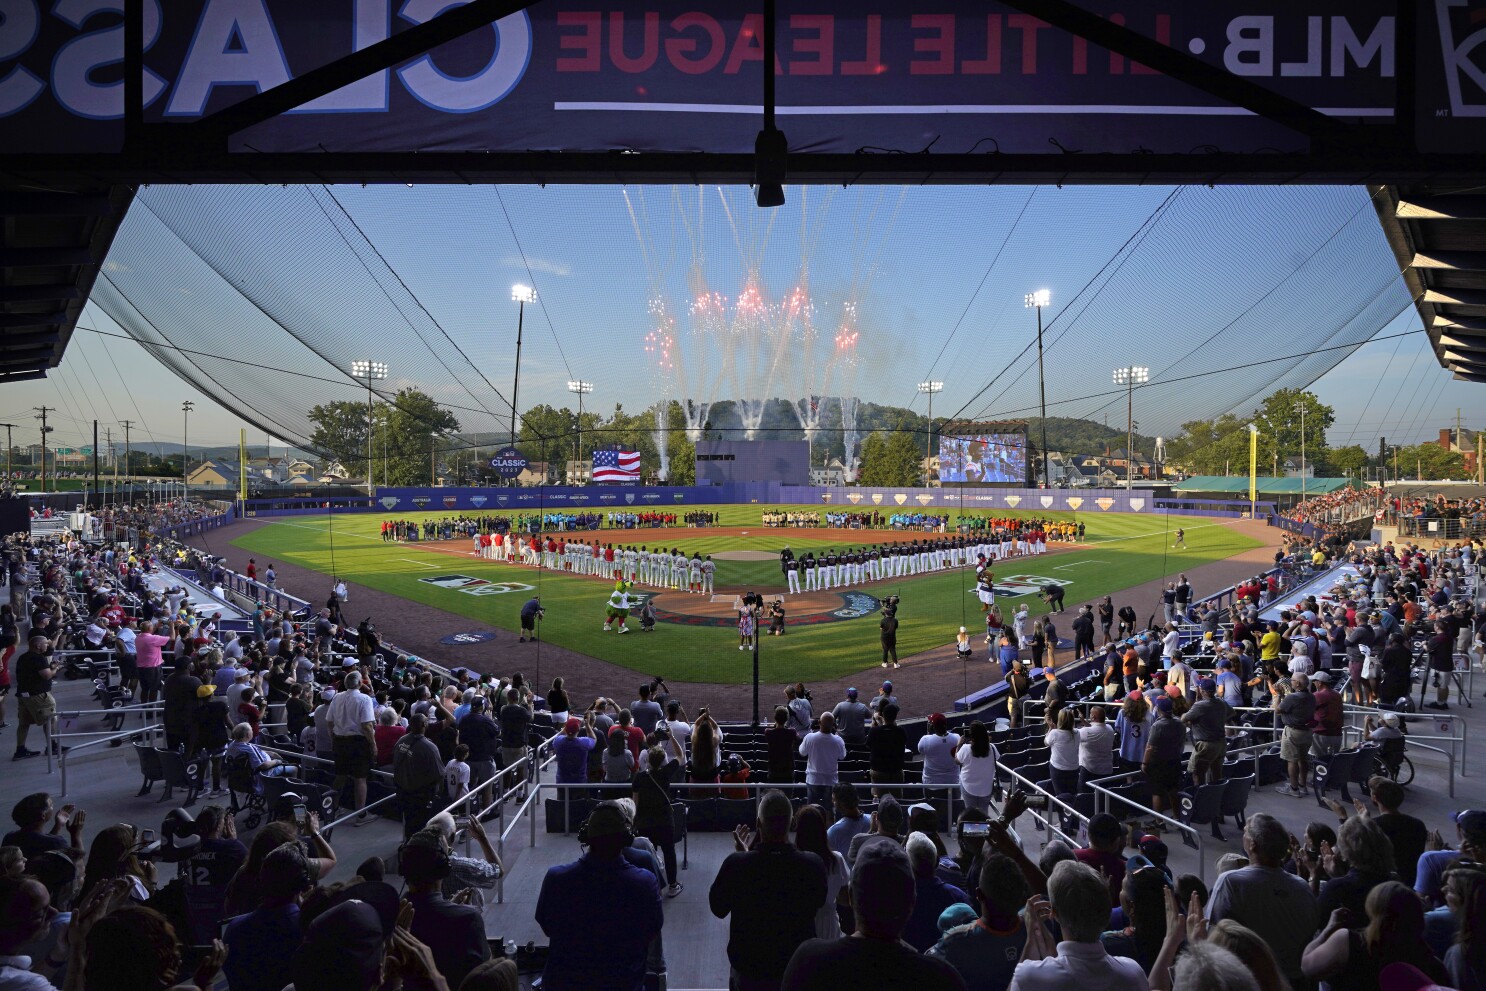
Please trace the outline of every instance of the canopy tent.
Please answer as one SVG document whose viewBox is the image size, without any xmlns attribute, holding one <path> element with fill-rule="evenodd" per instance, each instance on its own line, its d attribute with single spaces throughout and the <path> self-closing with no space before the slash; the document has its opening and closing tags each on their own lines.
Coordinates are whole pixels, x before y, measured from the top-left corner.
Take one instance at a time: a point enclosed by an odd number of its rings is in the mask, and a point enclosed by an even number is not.
<svg viewBox="0 0 1486 991">
<path fill-rule="evenodd" d="M 1257 494 L 1263 496 L 1300 496 L 1303 492 L 1306 496 L 1327 494 L 1352 486 L 1352 480 L 1345 478 L 1310 478 L 1262 476 L 1256 479 Z M 1238 493 L 1246 496 L 1249 490 L 1248 476 L 1194 476 L 1173 485 L 1173 491 L 1177 493 Z"/>
</svg>

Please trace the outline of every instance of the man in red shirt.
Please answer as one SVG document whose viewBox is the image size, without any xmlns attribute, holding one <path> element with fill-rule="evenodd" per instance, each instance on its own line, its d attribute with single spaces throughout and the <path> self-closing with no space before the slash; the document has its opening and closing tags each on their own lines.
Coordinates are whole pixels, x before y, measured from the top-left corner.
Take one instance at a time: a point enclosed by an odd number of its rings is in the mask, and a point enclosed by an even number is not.
<svg viewBox="0 0 1486 991">
<path fill-rule="evenodd" d="M 1312 721 L 1312 752 L 1319 758 L 1336 753 L 1342 746 L 1343 706 L 1341 695 L 1330 688 L 1331 677 L 1328 672 L 1319 671 L 1310 676 L 1314 689 L 1313 694 L 1316 705 L 1315 715 Z"/>
</svg>

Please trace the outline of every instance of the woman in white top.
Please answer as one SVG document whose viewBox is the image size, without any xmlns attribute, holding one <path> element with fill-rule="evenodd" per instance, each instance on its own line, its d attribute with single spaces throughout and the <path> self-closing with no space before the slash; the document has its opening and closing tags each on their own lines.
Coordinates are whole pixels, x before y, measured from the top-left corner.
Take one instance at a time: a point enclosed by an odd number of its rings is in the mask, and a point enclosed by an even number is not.
<svg viewBox="0 0 1486 991">
<path fill-rule="evenodd" d="M 795 845 L 798 850 L 817 854 L 826 867 L 827 898 L 815 915 L 815 937 L 822 939 L 836 939 L 842 934 L 837 910 L 838 901 L 842 901 L 849 881 L 849 869 L 843 856 L 829 846 L 825 814 L 818 805 L 804 805 L 798 814 L 795 829 Z"/>
<path fill-rule="evenodd" d="M 1077 733 L 1079 744 L 1080 790 L 1090 780 L 1111 776 L 1114 772 L 1114 750 L 1117 734 L 1105 721 L 1105 711 L 1100 705 L 1090 708 L 1088 724 L 1078 729 Z"/>
<path fill-rule="evenodd" d="M 961 793 L 966 806 L 988 814 L 990 798 L 994 790 L 998 753 L 983 722 L 976 720 L 970 724 L 969 731 L 955 754 L 955 760 L 959 766 Z"/>
<path fill-rule="evenodd" d="M 959 785 L 959 768 L 955 761 L 955 754 L 960 745 L 960 735 L 948 732 L 946 716 L 936 713 L 929 717 L 927 733 L 920 739 L 917 749 L 923 758 L 922 782 L 927 785 Z M 942 797 L 945 790 L 941 789 L 928 794 L 931 799 Z"/>
<path fill-rule="evenodd" d="M 1049 716 L 1049 729 L 1044 738 L 1044 745 L 1050 748 L 1051 777 L 1050 790 L 1056 795 L 1077 793 L 1079 752 L 1078 737 L 1075 732 L 1075 718 L 1072 706 L 1061 709 L 1058 713 L 1055 724 Z"/>
</svg>

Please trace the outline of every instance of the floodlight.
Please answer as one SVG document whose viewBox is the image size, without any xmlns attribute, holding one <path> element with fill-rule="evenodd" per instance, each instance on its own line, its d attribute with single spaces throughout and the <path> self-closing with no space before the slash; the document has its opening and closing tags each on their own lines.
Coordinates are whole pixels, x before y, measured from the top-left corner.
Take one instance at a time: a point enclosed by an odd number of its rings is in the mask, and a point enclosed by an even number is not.
<svg viewBox="0 0 1486 991">
<path fill-rule="evenodd" d="M 535 298 L 535 290 L 531 287 L 521 284 L 516 284 L 512 286 L 511 295 L 512 300 L 521 303 L 532 302 Z"/>
<path fill-rule="evenodd" d="M 1042 289 L 1034 292 L 1027 293 L 1024 298 L 1024 304 L 1026 308 L 1042 308 L 1050 305 L 1050 290 L 1046 289 Z"/>
</svg>

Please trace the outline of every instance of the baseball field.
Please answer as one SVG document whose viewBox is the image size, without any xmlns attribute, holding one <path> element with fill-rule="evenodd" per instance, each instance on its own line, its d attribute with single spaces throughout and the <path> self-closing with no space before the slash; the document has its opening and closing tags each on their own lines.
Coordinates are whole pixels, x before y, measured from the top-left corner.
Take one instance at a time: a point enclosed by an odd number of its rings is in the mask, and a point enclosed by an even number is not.
<svg viewBox="0 0 1486 991">
<path fill-rule="evenodd" d="M 762 509 L 820 508 L 729 505 L 703 508 L 719 513 L 717 527 L 585 531 L 584 536 L 605 543 L 643 545 L 713 555 L 717 565 L 715 596 L 635 585 L 634 594 L 653 596 L 659 617 L 655 632 L 642 633 L 634 616 L 627 635 L 603 631 L 604 609 L 613 581 L 474 557 L 468 538 L 437 542 L 387 543 L 381 537 L 382 514 L 366 513 L 296 517 L 273 522 L 235 540 L 234 564 L 252 554 L 261 570 L 271 561 L 284 561 L 471 619 L 471 629 L 516 631 L 523 602 L 538 594 L 546 613 L 539 631 L 545 641 L 639 671 L 681 680 L 744 684 L 751 679 L 751 655 L 739 651 L 733 606 L 734 596 L 751 588 L 771 599 L 786 588 L 776 555 L 787 544 L 797 554 L 863 546 L 916 536 L 900 531 L 764 528 L 759 521 Z M 787 598 L 786 634 L 762 637 L 761 670 L 765 679 L 842 677 L 880 660 L 878 624 L 884 597 L 900 596 L 898 650 L 901 657 L 948 643 L 963 624 L 973 635 L 984 626 L 971 566 Z M 1122 606 L 1122 591 L 1260 546 L 1219 519 L 1148 514 L 1042 513 L 1040 518 L 1077 520 L 1087 525 L 1083 543 L 1050 545 L 1047 554 L 999 562 L 994 568 L 999 604 L 1008 614 L 1024 601 L 1036 616 L 1046 612 L 1036 592 L 1051 581 L 1063 585 L 1069 610 L 1109 593 Z M 442 519 L 449 513 L 397 513 L 400 520 Z M 378 617 L 385 636 L 396 641 L 395 617 Z M 1143 622 L 1156 608 L 1155 602 L 1132 602 Z M 289 590 L 318 602 L 323 589 Z M 1173 547 L 1177 529 L 1185 529 L 1185 547 Z M 1060 618 L 1059 632 L 1066 637 L 1071 613 Z M 347 614 L 359 619 L 354 595 Z M 1002 511 L 998 517 L 1035 515 Z"/>
</svg>

